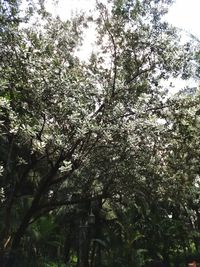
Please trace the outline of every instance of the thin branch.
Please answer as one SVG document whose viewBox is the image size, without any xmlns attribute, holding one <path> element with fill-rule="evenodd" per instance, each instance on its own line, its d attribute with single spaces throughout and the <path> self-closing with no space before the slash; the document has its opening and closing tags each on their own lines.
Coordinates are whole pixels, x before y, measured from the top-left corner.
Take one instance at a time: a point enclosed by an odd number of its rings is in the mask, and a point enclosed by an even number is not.
<svg viewBox="0 0 200 267">
<path fill-rule="evenodd" d="M 101 113 L 99 112 L 103 111 L 103 109 L 104 109 L 106 105 L 105 106 L 106 101 L 104 101 L 94 113 L 91 117 L 92 118 L 93 118 L 99 114 L 97 113 Z"/>
<path fill-rule="evenodd" d="M 147 112 L 160 110 L 167 108 L 175 106 L 174 105 L 174 103 L 167 105 L 162 105 L 157 107 L 149 108 L 144 111 L 145 114 Z M 124 115 L 123 116 L 123 117 L 127 117 L 132 115 L 136 115 L 136 112 L 135 112 L 130 109 L 129 108 L 129 113 L 128 113 Z"/>
<path fill-rule="evenodd" d="M 149 68 L 141 70 L 140 72 L 139 70 L 130 78 L 131 79 L 127 81 L 126 80 L 125 85 L 127 85 L 131 83 L 138 77 L 141 75 L 146 73 L 154 69 L 155 68 L 155 64 L 154 64 L 149 67 Z"/>
<path fill-rule="evenodd" d="M 43 133 L 46 121 L 46 117 L 44 113 L 42 115 L 43 121 L 41 129 L 36 135 L 39 141 L 42 141 L 42 133 Z"/>
<path fill-rule="evenodd" d="M 115 39 L 112 33 L 108 27 L 107 26 L 108 22 L 109 23 L 108 15 L 106 11 L 105 6 L 104 9 L 105 13 L 102 13 L 102 16 L 106 30 L 107 31 L 109 35 L 113 46 L 114 52 L 113 56 L 114 58 L 113 65 L 114 63 L 113 73 L 114 73 L 112 85 L 112 91 L 111 98 L 113 98 L 115 94 L 116 85 L 117 71 L 117 46 L 115 42 Z M 105 14 L 106 18 L 104 18 L 104 15 Z"/>
</svg>

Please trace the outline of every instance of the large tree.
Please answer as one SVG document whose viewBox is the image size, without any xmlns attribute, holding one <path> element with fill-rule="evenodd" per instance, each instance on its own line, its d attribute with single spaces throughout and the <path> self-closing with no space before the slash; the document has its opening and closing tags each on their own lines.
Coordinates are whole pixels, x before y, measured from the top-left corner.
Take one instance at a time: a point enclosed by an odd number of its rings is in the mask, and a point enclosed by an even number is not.
<svg viewBox="0 0 200 267">
<path fill-rule="evenodd" d="M 5 266 L 13 266 L 14 258 L 22 240 L 33 222 L 52 211 L 64 206 L 68 207 L 82 203 L 82 211 L 77 215 L 82 223 L 86 223 L 86 218 L 96 200 L 101 208 L 104 200 L 119 201 L 123 197 L 133 196 L 136 188 L 144 180 L 149 184 L 158 172 L 154 165 L 160 153 L 154 151 L 159 148 L 159 138 L 162 127 L 157 119 L 162 118 L 161 111 L 175 105 L 170 101 L 166 101 L 166 91 L 163 85 L 164 80 L 187 73 L 187 62 L 190 56 L 188 49 L 180 45 L 176 31 L 161 19 L 171 1 L 153 0 L 135 1 L 111 1 L 109 8 L 97 2 L 95 18 L 87 18 L 81 15 L 64 22 L 47 13 L 41 1 L 36 13 L 32 16 L 32 8 L 26 16 L 26 20 L 21 20 L 17 1 L 2 1 L 1 6 L 1 75 L 0 79 L 1 85 L 0 99 L 1 109 L 1 170 L 1 222 L 0 229 L 2 261 L 6 261 Z M 89 62 L 83 62 L 76 56 L 76 52 L 82 41 L 82 32 L 89 23 L 94 23 L 98 34 L 96 48 L 96 52 L 92 53 Z M 87 266 L 88 262 L 87 255 L 79 256 L 79 266 Z M 25 23 L 28 18 L 30 23 Z"/>
</svg>

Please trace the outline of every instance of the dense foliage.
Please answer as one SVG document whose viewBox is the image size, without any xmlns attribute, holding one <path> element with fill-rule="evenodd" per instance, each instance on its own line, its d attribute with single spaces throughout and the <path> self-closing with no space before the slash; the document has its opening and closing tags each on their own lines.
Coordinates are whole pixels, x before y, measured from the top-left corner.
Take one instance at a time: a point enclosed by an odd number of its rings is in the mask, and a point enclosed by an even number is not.
<svg viewBox="0 0 200 267">
<path fill-rule="evenodd" d="M 23 5 L 18 0 L 1 0 L 0 5 L 1 38 L 0 47 L 0 174 L 0 265 L 4 267 L 21 266 L 68 266 L 89 267 L 112 266 L 137 267 L 161 264 L 168 266 L 184 261 L 187 256 L 198 252 L 200 248 L 199 238 L 200 222 L 199 197 L 199 109 L 199 90 L 186 89 L 169 98 L 168 90 L 172 86 L 167 83 L 173 78 L 186 79 L 191 77 L 195 58 L 190 44 L 181 45 L 177 31 L 162 19 L 172 1 L 168 0 L 113 0 L 106 6 L 97 1 L 95 16 L 76 15 L 73 19 L 63 22 L 59 17 L 55 18 L 45 10 L 44 1 L 34 2 L 28 1 L 27 10 L 20 11 Z M 89 61 L 81 61 L 77 54 L 83 42 L 83 32 L 91 25 L 95 26 L 97 35 L 96 50 L 92 52 Z"/>
</svg>

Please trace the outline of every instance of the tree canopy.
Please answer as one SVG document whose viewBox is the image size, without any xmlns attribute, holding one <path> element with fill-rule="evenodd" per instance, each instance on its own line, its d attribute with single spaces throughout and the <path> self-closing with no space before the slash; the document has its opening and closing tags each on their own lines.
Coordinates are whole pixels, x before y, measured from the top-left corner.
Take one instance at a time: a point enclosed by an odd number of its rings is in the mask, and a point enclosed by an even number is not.
<svg viewBox="0 0 200 267">
<path fill-rule="evenodd" d="M 163 17 L 172 1 L 168 0 L 112 0 L 107 6 L 97 1 L 95 14 L 90 15 L 78 14 L 65 22 L 46 11 L 44 1 L 28 1 L 28 10 L 21 10 L 23 6 L 19 0 L 1 0 L 0 5 L 0 19 L 1 23 L 0 36 L 0 85 L 0 217 L 0 259 L 2 267 L 24 266 L 57 266 L 55 262 L 68 266 L 86 267 L 107 266 L 150 266 L 150 264 L 175 264 L 187 255 L 198 252 L 200 219 L 199 202 L 199 89 L 187 88 L 170 97 L 168 81 L 172 79 L 187 79 L 193 75 L 195 67 L 198 77 L 198 54 L 191 43 L 182 44 L 177 30 L 164 21 Z M 76 53 L 84 41 L 84 31 L 92 25 L 96 28 L 96 45 L 88 61 L 81 60 Z"/>
</svg>

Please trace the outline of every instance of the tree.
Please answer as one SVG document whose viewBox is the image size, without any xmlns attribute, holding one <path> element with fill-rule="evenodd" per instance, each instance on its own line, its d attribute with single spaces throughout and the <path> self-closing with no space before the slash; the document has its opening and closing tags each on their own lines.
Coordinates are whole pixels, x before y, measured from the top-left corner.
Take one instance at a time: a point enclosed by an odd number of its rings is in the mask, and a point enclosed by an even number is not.
<svg viewBox="0 0 200 267">
<path fill-rule="evenodd" d="M 171 28 L 161 19 L 170 1 L 123 1 L 112 1 L 110 10 L 100 3 L 97 4 L 98 17 L 91 19 L 98 29 L 97 53 L 93 53 L 88 63 L 80 61 L 75 52 L 81 43 L 82 33 L 88 21 L 83 15 L 77 16 L 69 21 L 62 22 L 59 18 L 54 18 L 43 9 L 38 10 L 39 20 L 35 22 L 34 27 L 27 25 L 23 27 L 14 19 L 19 15 L 17 11 L 12 14 L 13 20 L 6 20 L 13 4 L 16 11 L 19 3 L 4 1 L 1 8 L 3 36 L 1 55 L 1 119 L 3 123 L 1 127 L 1 201 L 2 205 L 1 214 L 1 246 L 2 262 L 6 256 L 9 252 L 8 262 L 4 266 L 13 266 L 15 256 L 24 237 L 36 221 L 47 214 L 63 206 L 78 208 L 82 205 L 82 210 L 77 214 L 80 220 L 86 221 L 88 214 L 93 207 L 92 201 L 98 201 L 100 210 L 104 200 L 114 201 L 118 198 L 132 196 L 136 185 L 142 182 L 143 176 L 151 184 L 151 174 L 155 172 L 153 164 L 156 155 L 154 151 L 155 140 L 159 135 L 161 128 L 157 121 L 160 116 L 160 111 L 174 104 L 164 100 L 166 94 L 161 85 L 164 80 L 181 74 L 191 53 L 179 45 L 175 29 Z M 88 265 L 87 259 L 84 266 Z"/>
</svg>

